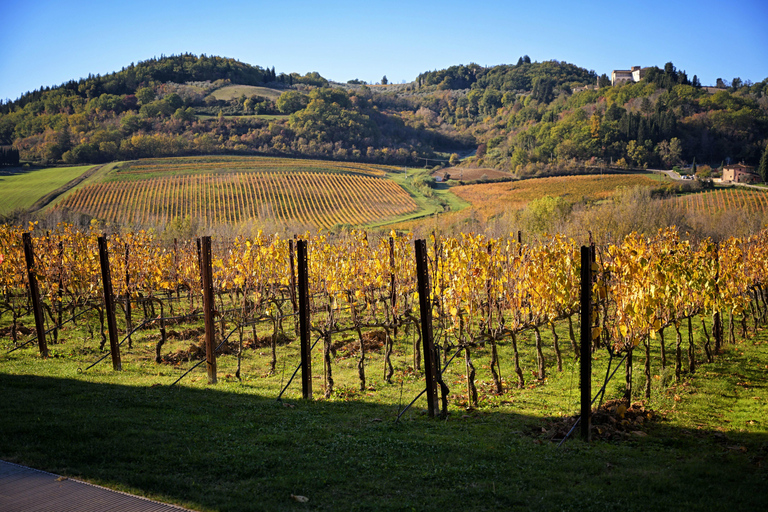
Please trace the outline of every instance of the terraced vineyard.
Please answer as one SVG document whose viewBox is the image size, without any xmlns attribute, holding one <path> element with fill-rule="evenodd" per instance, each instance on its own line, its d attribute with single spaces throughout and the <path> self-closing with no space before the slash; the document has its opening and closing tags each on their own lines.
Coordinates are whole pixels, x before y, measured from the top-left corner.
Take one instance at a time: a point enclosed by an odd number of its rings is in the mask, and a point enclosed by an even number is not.
<svg viewBox="0 0 768 512">
<path fill-rule="evenodd" d="M 403 171 L 400 167 L 363 163 L 269 157 L 217 156 L 219 157 L 192 157 L 145 159 L 128 162 L 121 165 L 109 179 L 124 179 L 130 177 L 134 178 L 151 175 L 163 175 L 185 173 L 227 172 L 242 171 L 274 171 L 354 173 L 380 177 L 384 177 L 389 173 Z"/>
<path fill-rule="evenodd" d="M 752 212 L 765 213 L 768 209 L 768 194 L 761 191 L 739 187 L 724 189 L 718 189 L 701 193 L 679 196 L 674 199 L 677 205 L 691 213 L 698 214 L 713 214 L 736 209 L 745 209 Z"/>
<path fill-rule="evenodd" d="M 406 191 L 394 182 L 385 178 L 387 171 L 397 170 L 364 164 L 271 158 L 216 157 L 201 158 L 154 159 L 128 163 L 118 167 L 99 182 L 88 184 L 63 199 L 56 207 L 90 215 L 97 218 L 122 224 L 140 225 L 165 223 L 176 217 L 190 216 L 205 225 L 244 222 L 250 220 L 300 223 L 321 228 L 330 228 L 337 225 L 363 225 L 416 211 L 418 207 Z"/>
</svg>

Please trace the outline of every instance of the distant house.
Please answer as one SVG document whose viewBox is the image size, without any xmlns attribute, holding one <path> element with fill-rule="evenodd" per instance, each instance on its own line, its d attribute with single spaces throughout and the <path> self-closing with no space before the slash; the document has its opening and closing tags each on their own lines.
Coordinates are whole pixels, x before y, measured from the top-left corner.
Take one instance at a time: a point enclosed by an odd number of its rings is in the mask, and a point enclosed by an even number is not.
<svg viewBox="0 0 768 512">
<path fill-rule="evenodd" d="M 753 183 L 760 182 L 761 180 L 760 176 L 755 172 L 753 167 L 740 163 L 723 167 L 722 180 L 724 182 L 739 183 Z"/>
<path fill-rule="evenodd" d="M 614 86 L 626 82 L 632 82 L 630 83 L 638 82 L 645 76 L 646 68 L 642 68 L 639 66 L 634 66 L 629 70 L 613 70 L 611 76 L 611 85 Z"/>
<path fill-rule="evenodd" d="M 572 91 L 573 94 L 587 90 L 596 90 L 598 87 L 595 85 L 587 85 L 585 86 L 578 86 L 573 88 Z"/>
</svg>

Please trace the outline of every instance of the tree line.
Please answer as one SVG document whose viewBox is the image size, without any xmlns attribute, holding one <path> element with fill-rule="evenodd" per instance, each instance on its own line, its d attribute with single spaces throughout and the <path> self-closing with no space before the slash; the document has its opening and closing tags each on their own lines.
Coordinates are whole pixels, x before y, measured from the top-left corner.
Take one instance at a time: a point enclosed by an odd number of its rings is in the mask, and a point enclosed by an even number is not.
<svg viewBox="0 0 768 512">
<path fill-rule="evenodd" d="M 187 54 L 144 61 L 103 77 L 98 75 L 25 94 L 16 101 L 0 105 L 0 144 L 12 145 L 22 159 L 44 162 L 93 163 L 118 159 L 210 153 L 265 154 L 409 164 L 464 148 L 483 148 L 469 164 L 510 170 L 519 174 L 546 172 L 546 168 L 618 163 L 632 167 L 659 166 L 669 167 L 694 160 L 715 165 L 730 159 L 756 165 L 768 140 L 768 79 L 756 84 L 735 80 L 713 93 L 669 62 L 662 68 L 646 67 L 643 81 L 612 87 L 595 72 L 561 61 L 534 62 L 525 55 L 514 65 L 483 67 L 473 63 L 422 73 L 414 83 L 373 89 L 362 83 L 332 84 L 316 72 L 286 74 L 228 59 Z M 213 92 L 230 84 L 267 86 L 280 93 L 280 97 L 242 94 L 233 99 L 217 99 Z"/>
<path fill-rule="evenodd" d="M 14 148 L 4 147 L 0 147 L 0 166 L 18 166 L 20 161 L 19 155 L 19 151 Z"/>
</svg>

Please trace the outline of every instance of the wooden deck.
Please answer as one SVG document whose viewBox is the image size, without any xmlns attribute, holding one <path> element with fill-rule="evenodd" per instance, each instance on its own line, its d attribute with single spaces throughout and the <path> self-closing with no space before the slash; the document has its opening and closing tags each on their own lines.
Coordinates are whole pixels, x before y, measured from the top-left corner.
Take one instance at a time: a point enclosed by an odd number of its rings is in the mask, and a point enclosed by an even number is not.
<svg viewBox="0 0 768 512">
<path fill-rule="evenodd" d="M 0 511 L 7 512 L 92 512 L 122 511 L 141 512 L 172 512 L 189 511 L 182 508 L 115 491 L 98 486 L 14 464 L 0 460 Z"/>
</svg>

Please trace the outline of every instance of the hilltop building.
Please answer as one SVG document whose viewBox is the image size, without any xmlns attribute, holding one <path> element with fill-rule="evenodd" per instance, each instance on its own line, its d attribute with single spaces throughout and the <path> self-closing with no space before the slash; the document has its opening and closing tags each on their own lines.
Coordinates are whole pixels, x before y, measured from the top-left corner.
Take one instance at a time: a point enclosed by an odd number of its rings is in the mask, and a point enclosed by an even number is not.
<svg viewBox="0 0 768 512">
<path fill-rule="evenodd" d="M 760 176 L 755 172 L 753 167 L 741 163 L 724 166 L 723 168 L 722 177 L 722 182 L 745 183 L 756 183 L 761 181 Z"/>
<path fill-rule="evenodd" d="M 628 82 L 638 82 L 645 76 L 646 68 L 642 68 L 639 66 L 634 66 L 629 70 L 613 70 L 611 76 L 611 85 L 614 86 L 621 83 Z"/>
</svg>

